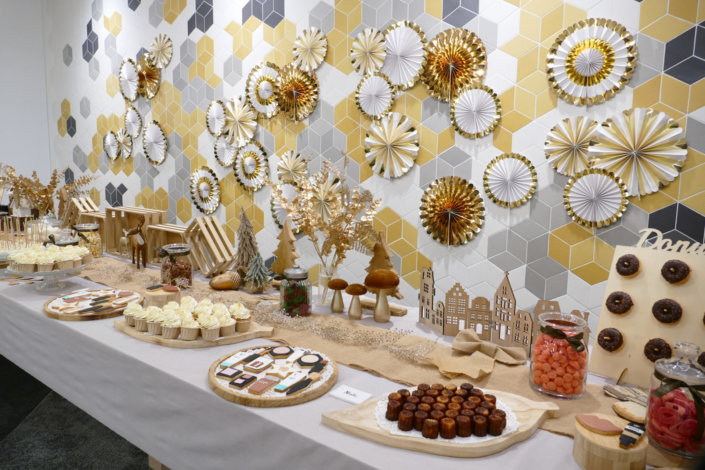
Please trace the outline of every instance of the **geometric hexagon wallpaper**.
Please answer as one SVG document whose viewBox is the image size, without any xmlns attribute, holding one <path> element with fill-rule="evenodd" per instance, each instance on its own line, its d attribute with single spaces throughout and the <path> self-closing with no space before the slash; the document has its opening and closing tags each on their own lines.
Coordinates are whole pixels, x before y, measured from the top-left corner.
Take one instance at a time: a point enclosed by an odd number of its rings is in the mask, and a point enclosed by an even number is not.
<svg viewBox="0 0 705 470">
<path fill-rule="evenodd" d="M 209 102 L 243 95 L 247 73 L 264 60 L 283 66 L 292 61 L 292 43 L 302 30 L 313 25 L 327 34 L 328 54 L 317 72 L 321 97 L 313 114 L 297 124 L 280 116 L 261 120 L 256 136 L 267 152 L 272 170 L 282 153 L 293 149 L 310 158 L 310 170 L 317 171 L 323 158 L 344 166 L 348 177 L 383 200 L 374 225 L 384 231 L 401 277 L 405 304 L 415 305 L 421 269 L 432 264 L 440 293 L 460 281 L 472 295 L 490 296 L 508 270 L 520 307 L 531 311 L 537 298 L 558 299 L 564 309 L 590 309 L 595 322 L 615 244 L 635 244 L 640 228 L 656 226 L 673 237 L 702 242 L 705 229 L 705 8 L 705 2 L 694 0 L 319 0 L 85 0 L 68 9 L 60 2 L 45 2 L 47 66 L 50 117 L 58 123 L 51 142 L 55 168 L 68 166 L 76 177 L 85 173 L 98 177 L 91 195 L 101 206 L 120 204 L 166 209 L 170 222 L 184 225 L 199 214 L 189 196 L 189 173 L 203 165 L 211 166 L 222 183 L 222 205 L 216 212 L 232 239 L 237 229 L 239 209 L 244 207 L 252 221 L 263 257 L 268 258 L 276 246 L 278 230 L 270 211 L 270 192 L 267 187 L 251 195 L 240 187 L 231 169 L 220 166 L 213 154 L 213 141 L 206 128 L 205 115 Z M 450 27 L 463 27 L 480 35 L 487 52 L 486 84 L 498 94 L 503 109 L 500 124 L 491 135 L 472 141 L 453 131 L 448 104 L 431 97 L 421 81 L 398 96 L 392 109 L 409 117 L 418 131 L 420 147 L 416 163 L 406 176 L 389 181 L 373 173 L 364 156 L 364 138 L 371 121 L 355 107 L 355 90 L 360 78 L 350 63 L 349 52 L 354 36 L 367 26 L 381 29 L 398 20 L 413 20 L 422 27 L 428 39 Z M 548 130 L 565 117 L 586 115 L 598 122 L 632 107 L 650 107 L 666 113 L 687 131 L 688 156 L 679 177 L 659 192 L 631 200 L 621 221 L 601 229 L 586 229 L 571 221 L 563 207 L 563 188 L 568 178 L 557 173 L 546 162 L 543 145 Z M 639 60 L 631 82 L 613 98 L 599 105 L 577 106 L 557 99 L 546 78 L 546 54 L 558 34 L 568 25 L 590 17 L 605 17 L 623 24 L 635 38 Z M 524 154 L 536 167 L 539 188 L 528 204 L 510 210 L 493 204 L 482 190 L 487 212 L 482 232 L 466 246 L 450 247 L 438 244 L 420 228 L 419 205 L 424 188 L 437 177 L 458 175 L 480 186 L 486 163 L 505 151 Z M 159 93 L 150 101 L 140 98 L 133 104 L 145 122 L 157 119 L 167 136 L 168 154 L 162 166 L 151 165 L 136 144 L 133 159 L 111 162 L 103 152 L 102 135 L 121 128 L 125 104 L 116 78 L 123 58 L 136 58 L 161 33 L 173 39 L 174 57 L 163 73 Z M 350 282 L 361 280 L 369 258 L 354 252 L 339 273 Z M 316 269 L 312 248 L 304 238 L 297 243 L 302 265 Z"/>
</svg>

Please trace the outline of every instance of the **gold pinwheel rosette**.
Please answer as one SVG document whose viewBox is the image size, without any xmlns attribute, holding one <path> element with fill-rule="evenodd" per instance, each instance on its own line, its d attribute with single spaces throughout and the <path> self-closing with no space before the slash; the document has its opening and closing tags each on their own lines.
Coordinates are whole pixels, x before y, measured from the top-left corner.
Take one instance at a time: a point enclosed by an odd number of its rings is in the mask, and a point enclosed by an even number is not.
<svg viewBox="0 0 705 470">
<path fill-rule="evenodd" d="M 221 136 L 225 129 L 226 112 L 225 105 L 222 100 L 214 100 L 209 105 L 206 114 L 206 126 L 210 134 L 216 137 Z"/>
<path fill-rule="evenodd" d="M 103 138 L 103 143 L 104 151 L 110 160 L 115 161 L 118 157 L 120 153 L 119 145 L 118 140 L 116 135 L 113 131 L 109 131 Z"/>
<path fill-rule="evenodd" d="M 190 184 L 191 197 L 194 203 L 201 212 L 205 214 L 210 214 L 216 211 L 220 203 L 220 194 L 221 194 L 219 181 L 214 171 L 205 165 L 191 173 Z"/>
<path fill-rule="evenodd" d="M 301 34 L 295 39 L 293 49 L 294 63 L 299 69 L 310 73 L 315 71 L 321 64 L 325 58 L 327 51 L 328 44 L 325 35 L 317 28 L 312 27 L 303 30 Z"/>
<path fill-rule="evenodd" d="M 318 101 L 319 89 L 318 79 L 315 74 L 305 72 L 299 69 L 293 64 L 288 64 L 281 69 L 276 81 L 276 94 L 280 109 L 291 119 L 299 121 L 309 116 L 316 106 Z"/>
<path fill-rule="evenodd" d="M 503 207 L 517 207 L 523 205 L 533 196 L 537 187 L 537 172 L 529 159 L 521 154 L 513 153 L 504 153 L 494 158 L 487 166 L 483 176 L 483 185 L 486 192 L 491 201 Z"/>
<path fill-rule="evenodd" d="M 126 110 L 124 114 L 123 121 L 124 127 L 127 132 L 133 139 L 138 137 L 142 129 L 142 118 L 138 111 L 131 105 L 127 105 Z"/>
<path fill-rule="evenodd" d="M 425 34 L 419 25 L 410 21 L 400 21 L 389 26 L 385 31 L 385 43 L 386 55 L 380 71 L 388 77 L 397 90 L 404 90 L 410 88 L 418 81 L 424 68 L 427 56 Z"/>
<path fill-rule="evenodd" d="M 374 28 L 365 28 L 353 40 L 350 52 L 350 56 L 353 67 L 356 71 L 364 76 L 379 71 L 383 63 L 386 56 L 385 37 L 383 33 Z"/>
<path fill-rule="evenodd" d="M 286 183 L 296 185 L 298 180 L 307 176 L 308 172 L 308 163 L 307 159 L 297 152 L 290 150 L 281 155 L 277 164 L 277 168 L 276 170 L 279 183 Z"/>
<path fill-rule="evenodd" d="M 151 46 L 149 52 L 153 62 L 154 66 L 160 69 L 166 68 L 172 59 L 173 53 L 173 44 L 171 39 L 166 34 L 159 34 L 154 40 Z"/>
<path fill-rule="evenodd" d="M 129 134 L 125 128 L 120 129 L 116 135 L 118 146 L 118 154 L 122 159 L 126 160 L 132 156 L 133 142 L 132 138 Z"/>
<path fill-rule="evenodd" d="M 399 113 L 389 113 L 380 119 L 373 122 L 365 138 L 365 158 L 374 172 L 387 179 L 400 177 L 407 173 L 414 164 L 419 152 L 418 132 L 409 118 Z"/>
<path fill-rule="evenodd" d="M 158 165 L 164 162 L 167 151 L 167 142 L 166 135 L 157 121 L 153 120 L 143 128 L 143 148 L 144 154 L 148 161 L 153 164 Z"/>
<path fill-rule="evenodd" d="M 248 76 L 246 84 L 246 93 L 247 99 L 251 106 L 258 112 L 261 117 L 270 118 L 274 117 L 279 111 L 279 107 L 276 94 L 276 82 L 280 69 L 277 65 L 270 62 L 265 62 L 255 66 Z"/>
<path fill-rule="evenodd" d="M 577 223 L 589 228 L 599 228 L 608 226 L 620 219 L 627 208 L 628 203 L 626 186 L 622 180 L 611 172 L 600 168 L 589 168 L 571 178 L 565 186 L 563 196 L 565 209 L 569 216 Z"/>
<path fill-rule="evenodd" d="M 573 176 L 590 167 L 589 146 L 594 137 L 598 124 L 597 122 L 585 116 L 574 116 L 562 120 L 549 131 L 544 144 L 544 151 L 549 164 L 559 173 L 568 176 Z"/>
<path fill-rule="evenodd" d="M 427 47 L 427 60 L 422 78 L 428 88 L 430 94 L 439 100 L 447 102 L 451 101 L 458 91 L 471 84 L 480 85 L 486 73 L 487 61 L 487 56 L 485 48 L 480 38 L 474 33 L 462 28 L 453 28 L 441 32 L 431 40 Z"/>
<path fill-rule="evenodd" d="M 230 99 L 225 104 L 225 121 L 223 130 L 232 144 L 239 148 L 242 147 L 252 140 L 257 127 L 257 115 L 247 101 L 241 96 L 236 99 Z"/>
<path fill-rule="evenodd" d="M 601 18 L 590 18 L 578 22 L 568 27 L 556 38 L 547 55 L 547 71 L 549 84 L 561 99 L 576 105 L 590 105 L 602 103 L 616 95 L 628 82 L 633 74 L 637 59 L 637 49 L 635 39 L 624 26 L 612 20 Z"/>
<path fill-rule="evenodd" d="M 395 93 L 394 88 L 388 77 L 381 73 L 377 72 L 372 74 L 364 76 L 360 81 L 356 90 L 355 97 L 355 101 L 358 108 L 364 115 L 374 119 L 378 119 L 391 111 L 395 98 Z"/>
<path fill-rule="evenodd" d="M 139 57 L 137 64 L 138 88 L 138 94 L 150 100 L 155 97 L 160 87 L 161 75 L 161 70 L 154 65 L 153 59 L 149 53 L 144 53 Z"/>
<path fill-rule="evenodd" d="M 501 103 L 495 92 L 486 85 L 469 85 L 458 93 L 451 102 L 450 111 L 451 121 L 456 131 L 465 137 L 473 139 L 486 136 L 493 132 L 501 120 Z"/>
<path fill-rule="evenodd" d="M 270 200 L 270 210 L 274 221 L 279 228 L 283 228 L 285 221 L 289 219 L 290 227 L 295 234 L 300 233 L 300 230 L 294 221 L 292 221 L 287 211 L 284 207 L 279 199 L 272 197 Z M 292 201 L 297 197 L 298 193 L 297 188 L 292 183 L 279 183 L 275 184 L 283 196 L 288 201 Z"/>
<path fill-rule="evenodd" d="M 239 149 L 234 164 L 234 172 L 237 180 L 244 189 L 254 192 L 260 189 L 266 182 L 269 169 L 267 155 L 264 149 L 260 143 L 253 140 L 248 143 Z"/>
<path fill-rule="evenodd" d="M 454 176 L 449 176 L 436 179 L 427 187 L 421 199 L 420 216 L 423 226 L 432 238 L 440 243 L 451 246 L 456 246 L 468 243 L 479 233 L 484 222 L 485 212 L 484 203 L 476 187 L 470 182 L 460 177 Z"/>
<path fill-rule="evenodd" d="M 119 87 L 121 93 L 124 99 L 130 102 L 134 101 L 138 97 L 139 80 L 137 67 L 134 60 L 128 58 L 123 61 L 121 65 L 118 77 Z"/>
</svg>

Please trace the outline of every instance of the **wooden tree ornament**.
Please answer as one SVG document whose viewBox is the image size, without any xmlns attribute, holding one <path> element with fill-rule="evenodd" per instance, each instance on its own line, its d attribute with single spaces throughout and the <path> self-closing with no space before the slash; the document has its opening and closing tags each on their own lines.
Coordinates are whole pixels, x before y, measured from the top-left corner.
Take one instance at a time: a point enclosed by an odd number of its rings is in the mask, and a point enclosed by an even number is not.
<svg viewBox="0 0 705 470">
<path fill-rule="evenodd" d="M 301 256 L 296 252 L 295 245 L 296 239 L 292 230 L 288 219 L 287 218 L 278 237 L 279 243 L 277 249 L 272 253 L 277 257 L 271 267 L 271 271 L 281 275 L 284 275 L 284 270 L 292 267 L 296 265 L 295 260 Z"/>
<path fill-rule="evenodd" d="M 257 252 L 252 259 L 244 279 L 245 283 L 245 288 L 250 292 L 254 294 L 262 293 L 270 283 L 269 273 L 261 256 Z"/>
<path fill-rule="evenodd" d="M 251 263 L 255 256 L 260 256 L 253 226 L 246 214 L 245 210 L 241 208 L 240 221 L 240 225 L 237 232 L 238 247 L 236 257 L 235 267 L 239 270 L 248 271 Z"/>
<path fill-rule="evenodd" d="M 136 264 L 138 269 L 140 268 L 140 260 L 146 269 L 148 250 L 143 231 L 143 228 L 145 221 L 144 215 L 140 214 L 138 217 L 138 222 L 137 226 L 128 232 L 128 237 L 130 241 L 132 260 L 132 264 Z"/>
<path fill-rule="evenodd" d="M 371 274 L 374 270 L 383 269 L 393 271 L 396 275 L 400 274 L 395 269 L 391 260 L 392 254 L 387 245 L 384 233 L 379 231 L 377 234 L 377 242 L 374 244 L 372 257 L 368 266 L 365 271 Z M 392 291 L 387 294 L 398 299 L 403 299 L 403 295 L 399 291 L 398 286 Z M 377 294 L 379 289 L 369 288 L 369 292 Z"/>
</svg>

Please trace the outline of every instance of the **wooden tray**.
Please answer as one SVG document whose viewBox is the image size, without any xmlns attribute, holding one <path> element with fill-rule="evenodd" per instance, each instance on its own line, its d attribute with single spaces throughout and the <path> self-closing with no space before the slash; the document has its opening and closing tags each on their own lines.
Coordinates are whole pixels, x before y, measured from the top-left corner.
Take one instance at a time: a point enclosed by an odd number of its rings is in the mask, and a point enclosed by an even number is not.
<svg viewBox="0 0 705 470">
<path fill-rule="evenodd" d="M 249 331 L 225 337 L 221 337 L 215 341 L 207 341 L 200 337 L 195 340 L 168 339 L 158 336 L 138 331 L 133 327 L 127 325 L 125 319 L 121 318 L 114 321 L 114 325 L 116 329 L 134 338 L 147 342 L 167 347 L 186 349 L 205 348 L 239 343 L 248 340 L 261 337 L 271 337 L 273 333 L 273 327 L 268 327 L 252 322 Z"/>
<path fill-rule="evenodd" d="M 126 306 L 116 308 L 102 312 L 92 313 L 74 313 L 54 312 L 48 308 L 49 304 L 58 298 L 57 296 L 44 303 L 43 310 L 46 316 L 57 320 L 66 321 L 88 321 L 106 319 L 121 316 L 123 311 Z M 143 300 L 143 296 L 139 292 L 133 291 L 139 296 L 137 302 L 141 303 Z M 68 294 L 64 294 L 61 297 Z"/>
<path fill-rule="evenodd" d="M 469 444 L 456 444 L 423 438 L 394 435 L 378 427 L 375 415 L 375 408 L 379 399 L 372 399 L 349 409 L 324 413 L 321 418 L 323 424 L 337 430 L 393 447 L 453 457 L 479 457 L 494 454 L 530 437 L 546 417 L 553 417 L 557 416 L 559 409 L 555 404 L 547 402 L 536 402 L 514 394 L 499 391 L 485 390 L 485 392 L 493 394 L 513 410 L 519 422 L 518 430 L 510 434 L 487 441 Z"/>
<path fill-rule="evenodd" d="M 245 391 L 241 392 L 237 392 L 223 385 L 215 376 L 215 372 L 221 362 L 233 355 L 241 351 L 263 348 L 281 346 L 279 345 L 265 345 L 256 347 L 244 348 L 230 353 L 221 357 L 210 366 L 208 373 L 208 378 L 211 389 L 220 397 L 231 402 L 248 406 L 265 408 L 268 407 L 278 407 L 295 405 L 307 402 L 317 398 L 323 395 L 329 391 L 337 381 L 338 375 L 338 368 L 335 362 L 329 357 L 321 353 L 312 350 L 311 353 L 318 354 L 329 360 L 327 367 L 333 367 L 333 373 L 322 384 L 315 388 L 310 388 L 291 396 L 284 395 L 280 397 L 268 397 L 249 394 Z M 266 371 L 255 375 L 260 377 L 266 375 Z"/>
</svg>

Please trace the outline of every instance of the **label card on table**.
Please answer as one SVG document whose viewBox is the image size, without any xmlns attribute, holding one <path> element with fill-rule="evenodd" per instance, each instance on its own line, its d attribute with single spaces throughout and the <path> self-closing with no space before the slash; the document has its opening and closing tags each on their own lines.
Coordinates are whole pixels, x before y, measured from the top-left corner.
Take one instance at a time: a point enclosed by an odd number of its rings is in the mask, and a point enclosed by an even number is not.
<svg viewBox="0 0 705 470">
<path fill-rule="evenodd" d="M 342 400 L 352 404 L 359 404 L 367 400 L 371 397 L 371 394 L 354 388 L 347 385 L 340 385 L 331 392 L 330 394 L 335 397 Z"/>
</svg>

